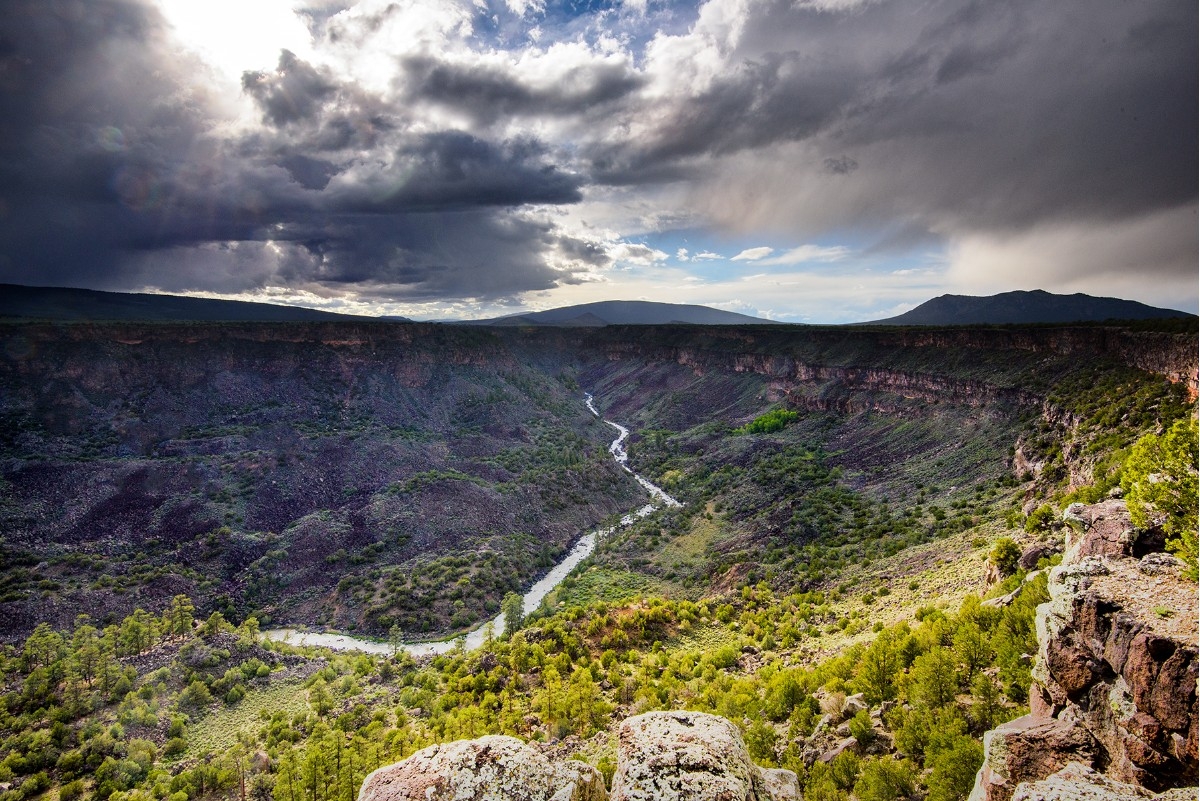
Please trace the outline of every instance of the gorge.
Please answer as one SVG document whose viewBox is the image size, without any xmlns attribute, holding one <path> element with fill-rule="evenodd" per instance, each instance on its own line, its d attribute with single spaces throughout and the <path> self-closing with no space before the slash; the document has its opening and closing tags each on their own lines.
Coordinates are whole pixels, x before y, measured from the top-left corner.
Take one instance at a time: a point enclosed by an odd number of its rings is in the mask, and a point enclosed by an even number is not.
<svg viewBox="0 0 1200 801">
<path fill-rule="evenodd" d="M 168 324 L 5 324 L 0 362 L 0 572 L 6 757 L 0 775 L 14 801 L 35 797 L 41 781 L 121 801 L 230 792 L 239 770 L 254 801 L 350 801 L 370 771 L 435 745 L 499 734 L 530 744 L 551 762 L 581 758 L 618 794 L 620 723 L 656 711 L 691 710 L 724 718 L 785 798 L 791 786 L 811 799 L 966 798 L 984 759 L 983 733 L 1030 711 L 1068 709 L 1036 667 L 1038 606 L 1059 590 L 1045 581 L 1071 525 L 1063 509 L 1119 500 L 1133 443 L 1196 418 L 1196 334 L 1169 321 L 1132 324 L 961 328 L 612 326 L 592 330 L 462 327 L 404 323 Z M 381 643 L 391 636 L 445 644 L 363 654 L 261 640 L 261 630 L 293 623 Z M 555 581 L 515 632 L 486 631 L 504 596 Z M 1186 757 L 1189 725 L 1171 727 L 1154 748 Z M 1102 749 L 1082 760 L 1089 771 L 1116 764 L 1108 739 Z M 1101 724 L 1132 733 L 1136 714 Z M 580 532 L 608 532 L 580 551 Z"/>
</svg>

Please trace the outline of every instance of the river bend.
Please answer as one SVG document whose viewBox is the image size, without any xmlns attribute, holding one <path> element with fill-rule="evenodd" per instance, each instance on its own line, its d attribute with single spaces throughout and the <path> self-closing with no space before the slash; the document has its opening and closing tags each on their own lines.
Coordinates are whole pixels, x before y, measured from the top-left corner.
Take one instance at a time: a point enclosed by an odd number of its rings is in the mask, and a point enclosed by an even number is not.
<svg viewBox="0 0 1200 801">
<path fill-rule="evenodd" d="M 631 432 L 622 425 L 602 418 L 594 403 L 594 397 L 589 393 L 585 395 L 585 405 L 593 415 L 617 431 L 617 436 L 609 446 L 609 451 L 618 465 L 633 477 L 650 495 L 650 502 L 623 515 L 617 525 L 586 533 L 579 538 L 569 552 L 526 592 L 523 598 L 523 608 L 526 616 L 537 609 L 546 595 L 563 581 L 569 573 L 593 552 L 599 539 L 648 515 L 661 506 L 678 507 L 682 505 L 662 489 L 631 469 L 625 444 Z M 390 643 L 359 638 L 340 633 L 323 633 L 284 627 L 265 630 L 264 637 L 296 645 L 319 646 L 337 650 L 356 650 L 370 653 L 391 654 L 394 648 Z M 456 647 L 461 639 L 467 651 L 483 645 L 488 634 L 488 623 L 484 623 L 464 635 L 448 640 L 400 644 L 398 648 L 414 656 L 425 656 L 447 653 Z M 490 622 L 493 636 L 503 633 L 505 625 L 502 613 Z"/>
</svg>

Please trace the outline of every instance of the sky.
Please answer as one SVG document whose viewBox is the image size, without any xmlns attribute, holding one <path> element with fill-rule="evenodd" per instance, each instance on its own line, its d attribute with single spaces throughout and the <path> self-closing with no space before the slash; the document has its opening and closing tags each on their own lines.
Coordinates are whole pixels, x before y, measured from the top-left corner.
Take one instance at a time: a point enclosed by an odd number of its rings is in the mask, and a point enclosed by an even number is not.
<svg viewBox="0 0 1200 801">
<path fill-rule="evenodd" d="M 1024 288 L 1120 297 L 1197 312 L 1198 16 L 1196 0 L 954 0 L 711 0 L 702 3 L 596 0 L 5 0 L 0 37 L 0 282 L 232 298 L 425 319 L 471 319 L 615 298 L 694 303 L 791 322 L 836 323 L 886 318 L 945 293 L 983 295 Z"/>
</svg>

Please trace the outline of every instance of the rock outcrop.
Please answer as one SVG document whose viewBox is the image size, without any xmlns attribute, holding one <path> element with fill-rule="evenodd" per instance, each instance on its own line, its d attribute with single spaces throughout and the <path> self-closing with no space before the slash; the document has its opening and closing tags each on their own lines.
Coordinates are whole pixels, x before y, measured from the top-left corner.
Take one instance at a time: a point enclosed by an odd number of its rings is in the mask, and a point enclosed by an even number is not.
<svg viewBox="0 0 1200 801">
<path fill-rule="evenodd" d="M 972 801 L 1008 801 L 1021 783 L 1040 783 L 1074 763 L 1100 773 L 1106 781 L 1141 789 L 1142 798 L 1177 787 L 1197 786 L 1197 588 L 1182 577 L 1178 559 L 1154 549 L 1162 540 L 1134 529 L 1123 501 L 1110 500 L 1090 506 L 1074 503 L 1063 516 L 1071 527 L 1063 564 L 1051 570 L 1049 580 L 1050 601 L 1037 609 L 1038 649 L 1030 695 L 1031 715 L 1008 723 L 985 735 L 985 759 L 972 794 Z M 1046 796 L 1026 795 L 1022 798 L 1071 798 L 1048 790 Z M 1083 794 L 1079 798 L 1128 797 Z"/>
<path fill-rule="evenodd" d="M 752 762 L 738 729 L 723 717 L 693 712 L 653 712 L 627 719 L 620 728 L 617 767 L 611 795 L 606 792 L 601 775 L 592 767 L 574 760 L 553 760 L 531 745 L 507 736 L 490 736 L 429 747 L 396 764 L 381 768 L 368 776 L 360 791 L 359 801 L 456 801 L 463 799 L 485 799 L 489 801 L 673 801 L 800 801 L 800 792 L 796 774 L 786 770 L 764 770 Z"/>
<path fill-rule="evenodd" d="M 753 763 L 737 728 L 725 718 L 703 713 L 670 711 L 648 713 L 624 720 L 619 730 L 618 761 L 611 797 L 620 801 L 767 801 L 799 798 L 797 776 L 788 770 L 765 771 Z"/>
<path fill-rule="evenodd" d="M 462 799 L 502 799 L 514 801 L 605 801 L 607 795 L 601 775 L 589 765 L 570 760 L 554 763 L 537 750 L 513 737 L 493 735 L 472 740 L 429 746 L 401 762 L 378 769 L 367 777 L 359 793 L 359 801 L 458 801 Z"/>
<path fill-rule="evenodd" d="M 1194 801 L 1196 794 L 1194 789 L 1186 788 L 1173 789 L 1157 795 L 1139 786 L 1115 781 L 1081 763 L 1073 762 L 1048 778 L 1037 782 L 1028 782 L 1018 785 L 1012 801 L 1143 801 L 1148 798 L 1162 801 Z"/>
</svg>

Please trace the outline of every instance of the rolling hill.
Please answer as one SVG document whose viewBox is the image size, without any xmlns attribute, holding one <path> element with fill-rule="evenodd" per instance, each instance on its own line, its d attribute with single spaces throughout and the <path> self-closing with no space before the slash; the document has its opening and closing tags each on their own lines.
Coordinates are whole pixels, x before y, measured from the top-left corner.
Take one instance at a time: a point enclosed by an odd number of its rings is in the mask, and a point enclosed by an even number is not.
<svg viewBox="0 0 1200 801">
<path fill-rule="evenodd" d="M 603 301 L 470 322 L 475 325 L 587 327 L 600 327 L 608 325 L 663 325 L 667 324 L 728 325 L 769 324 L 773 321 L 698 305 L 665 303 L 642 301 Z"/>
</svg>

